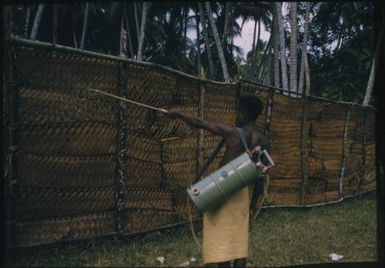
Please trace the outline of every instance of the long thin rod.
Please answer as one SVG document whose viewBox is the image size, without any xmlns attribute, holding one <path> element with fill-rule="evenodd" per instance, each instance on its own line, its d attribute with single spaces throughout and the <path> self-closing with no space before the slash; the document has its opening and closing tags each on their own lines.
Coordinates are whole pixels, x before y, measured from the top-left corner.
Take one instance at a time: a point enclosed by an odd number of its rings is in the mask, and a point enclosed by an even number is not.
<svg viewBox="0 0 385 268">
<path fill-rule="evenodd" d="M 112 94 L 96 89 L 89 88 L 88 90 L 93 92 L 96 93 L 102 94 L 113 98 L 128 102 L 134 104 L 144 107 L 154 110 L 159 111 L 165 113 L 169 112 L 167 110 L 162 108 L 158 108 L 148 105 L 134 101 Z"/>
</svg>

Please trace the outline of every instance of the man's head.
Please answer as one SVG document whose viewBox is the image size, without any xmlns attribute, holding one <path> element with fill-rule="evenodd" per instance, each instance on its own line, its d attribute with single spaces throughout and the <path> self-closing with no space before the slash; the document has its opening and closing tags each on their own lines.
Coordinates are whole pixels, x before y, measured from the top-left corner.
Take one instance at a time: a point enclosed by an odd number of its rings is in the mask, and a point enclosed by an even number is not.
<svg viewBox="0 0 385 268">
<path fill-rule="evenodd" d="M 236 122 L 236 126 L 239 127 L 249 123 L 255 123 L 256 120 L 261 113 L 263 109 L 263 105 L 260 99 L 252 95 L 248 95 L 246 96 L 242 96 L 239 100 L 239 112 L 237 113 Z"/>
</svg>

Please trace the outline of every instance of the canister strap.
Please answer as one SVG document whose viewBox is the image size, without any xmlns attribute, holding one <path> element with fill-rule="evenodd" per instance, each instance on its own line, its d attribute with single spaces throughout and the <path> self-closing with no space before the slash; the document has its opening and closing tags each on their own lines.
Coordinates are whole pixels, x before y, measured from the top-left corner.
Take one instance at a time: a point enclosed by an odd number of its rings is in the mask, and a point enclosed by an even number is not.
<svg viewBox="0 0 385 268">
<path fill-rule="evenodd" d="M 247 145 L 245 133 L 243 129 L 241 128 L 236 127 L 236 129 L 238 132 L 240 136 L 242 142 L 244 146 L 247 153 L 250 154 L 250 150 L 249 150 Z"/>
</svg>

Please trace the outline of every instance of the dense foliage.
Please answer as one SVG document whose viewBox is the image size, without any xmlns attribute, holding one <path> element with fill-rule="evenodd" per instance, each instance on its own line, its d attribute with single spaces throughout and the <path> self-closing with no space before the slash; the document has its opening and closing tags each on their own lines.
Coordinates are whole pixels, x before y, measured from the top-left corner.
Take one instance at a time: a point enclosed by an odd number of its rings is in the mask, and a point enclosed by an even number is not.
<svg viewBox="0 0 385 268">
<path fill-rule="evenodd" d="M 209 22 L 209 15 L 214 19 L 223 50 L 223 54 L 231 80 L 235 80 L 240 75 L 246 79 L 274 85 L 274 72 L 282 74 L 282 69 L 274 70 L 273 59 L 275 52 L 272 45 L 260 39 L 259 29 L 262 23 L 271 34 L 271 39 L 277 39 L 278 35 L 273 33 L 273 4 L 263 2 L 210 2 L 211 14 L 204 8 L 206 14 L 200 14 L 197 2 L 175 3 L 154 2 L 148 3 L 148 11 L 145 15 L 146 21 L 143 46 L 143 60 L 162 64 L 195 75 L 203 68 L 205 77 L 218 80 L 224 80 L 223 66 L 213 30 Z M 296 6 L 297 26 L 298 35 L 296 48 L 297 52 L 297 79 L 301 78 L 300 74 L 302 58 L 302 43 L 304 36 L 304 24 L 308 24 L 309 32 L 306 44 L 310 89 L 310 94 L 345 101 L 362 102 L 370 72 L 374 48 L 373 33 L 373 4 L 369 2 L 311 2 L 309 22 L 305 17 L 306 2 L 298 2 Z M 81 2 L 60 4 L 39 4 L 44 7 L 41 13 L 41 21 L 37 22 L 38 4 L 13 6 L 16 34 L 30 38 L 34 27 L 38 25 L 36 39 L 40 41 L 51 42 L 69 46 L 81 47 L 81 40 L 84 34 L 84 49 L 117 55 L 122 54 L 121 41 L 123 27 L 128 33 L 123 51 L 127 57 L 137 60 L 144 2 L 98 2 L 86 4 Z M 247 55 L 243 55 L 241 48 L 234 45 L 234 38 L 240 35 L 246 21 L 255 22 L 255 31 L 252 49 Z M 290 2 L 282 5 L 286 61 L 290 72 L 289 50 L 292 31 L 290 24 Z M 198 42 L 190 36 L 192 32 L 198 33 Z M 240 67 L 241 58 L 247 62 Z M 55 28 L 55 17 L 58 23 Z M 88 11 L 87 21 L 85 15 Z"/>
</svg>

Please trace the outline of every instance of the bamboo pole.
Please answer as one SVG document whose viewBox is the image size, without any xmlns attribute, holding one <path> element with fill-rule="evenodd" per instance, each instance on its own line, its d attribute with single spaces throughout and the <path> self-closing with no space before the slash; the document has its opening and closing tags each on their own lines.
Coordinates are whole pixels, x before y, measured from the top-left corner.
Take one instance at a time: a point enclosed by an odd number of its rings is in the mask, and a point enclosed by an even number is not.
<svg viewBox="0 0 385 268">
<path fill-rule="evenodd" d="M 229 83 L 218 81 L 211 80 L 194 76 L 159 64 L 147 62 L 140 62 L 135 60 L 122 57 L 104 54 L 87 50 L 81 49 L 60 45 L 53 46 L 51 43 L 42 42 L 23 38 L 18 36 L 12 36 L 11 39 L 15 44 L 17 44 L 34 47 L 47 50 L 51 50 L 53 49 L 64 52 L 72 53 L 80 55 L 91 56 L 102 59 L 105 59 L 117 61 L 122 61 L 130 63 L 134 63 L 142 66 L 146 66 L 154 68 L 158 68 L 163 70 L 183 77 L 192 79 L 197 81 L 208 82 L 212 84 L 221 85 L 234 85 L 238 82 L 233 82 Z M 338 101 L 328 99 L 320 97 L 311 96 L 307 96 L 308 99 L 315 100 L 325 101 L 326 102 L 340 104 L 345 104 L 362 107 L 362 104 L 350 102 Z M 284 90 L 280 88 L 251 81 L 243 79 L 238 80 L 244 82 L 251 84 L 274 90 L 279 93 L 283 94 Z M 374 111 L 376 110 L 372 105 L 366 106 Z M 306 94 L 297 94 L 303 96 Z"/>
<path fill-rule="evenodd" d="M 79 55 L 90 56 L 98 58 L 116 61 L 120 61 L 137 64 L 141 66 L 147 66 L 153 68 L 157 68 L 164 71 L 169 72 L 182 77 L 189 78 L 193 80 L 198 80 L 204 82 L 208 82 L 212 84 L 221 85 L 233 85 L 236 83 L 229 83 L 201 78 L 173 69 L 169 67 L 163 66 L 159 64 L 147 62 L 142 62 L 135 60 L 122 57 L 104 54 L 87 50 L 81 49 L 60 45 L 54 46 L 50 43 L 43 42 L 22 38 L 18 36 L 12 36 L 11 40 L 17 44 L 33 47 L 50 51 L 54 49 L 58 51 L 77 54 Z"/>
<path fill-rule="evenodd" d="M 125 221 L 124 216 L 125 192 L 126 194 L 125 186 L 125 182 L 127 178 L 126 171 L 126 164 L 127 159 L 125 156 L 127 148 L 127 128 L 128 106 L 126 102 L 120 100 L 119 105 L 117 128 L 117 163 L 116 178 L 115 182 L 116 186 L 115 198 L 116 220 L 116 231 L 120 236 L 124 235 L 124 225 Z M 127 75 L 127 64 L 120 62 L 118 70 L 119 92 L 122 97 L 127 97 L 127 83 L 128 79 Z"/>
<path fill-rule="evenodd" d="M 339 104 L 350 105 L 354 106 L 363 107 L 363 105 L 359 103 L 348 102 L 342 101 L 337 101 L 324 98 L 307 95 L 304 93 L 298 93 L 299 96 L 305 97 L 309 100 L 323 101 L 324 102 Z M 281 88 L 268 85 L 248 80 L 244 79 L 241 79 L 241 81 L 258 86 L 263 87 L 267 89 L 274 90 L 275 92 L 283 94 L 283 92 L 289 92 Z M 372 106 L 368 105 L 370 106 L 366 106 L 374 111 L 377 109 L 376 108 Z M 297 98 L 290 96 L 286 96 L 285 94 L 285 96 L 290 98 L 297 99 Z"/>
<path fill-rule="evenodd" d="M 377 190 L 372 190 L 370 191 L 357 193 L 355 194 L 345 196 L 336 200 L 325 202 L 318 203 L 314 204 L 304 205 L 268 205 L 262 207 L 264 208 L 307 208 L 318 207 L 326 205 L 334 204 L 339 203 L 346 199 L 364 195 L 365 194 L 376 191 Z"/>
<path fill-rule="evenodd" d="M 346 151 L 346 142 L 348 130 L 348 124 L 349 124 L 351 108 L 348 106 L 345 113 L 344 127 L 343 134 L 342 153 L 341 157 L 341 161 L 340 176 L 338 180 L 338 185 L 339 193 L 340 197 L 343 197 L 343 184 L 345 172 L 346 160 L 345 149 Z"/>
<path fill-rule="evenodd" d="M 301 163 L 301 176 L 302 178 L 300 192 L 300 202 L 303 207 L 305 204 L 304 200 L 305 202 L 306 189 L 308 181 L 308 169 L 305 157 L 306 151 L 306 135 L 308 130 L 307 125 L 307 105 L 308 100 L 306 96 L 305 96 L 303 100 L 302 113 L 301 131 L 300 140 Z"/>
</svg>

